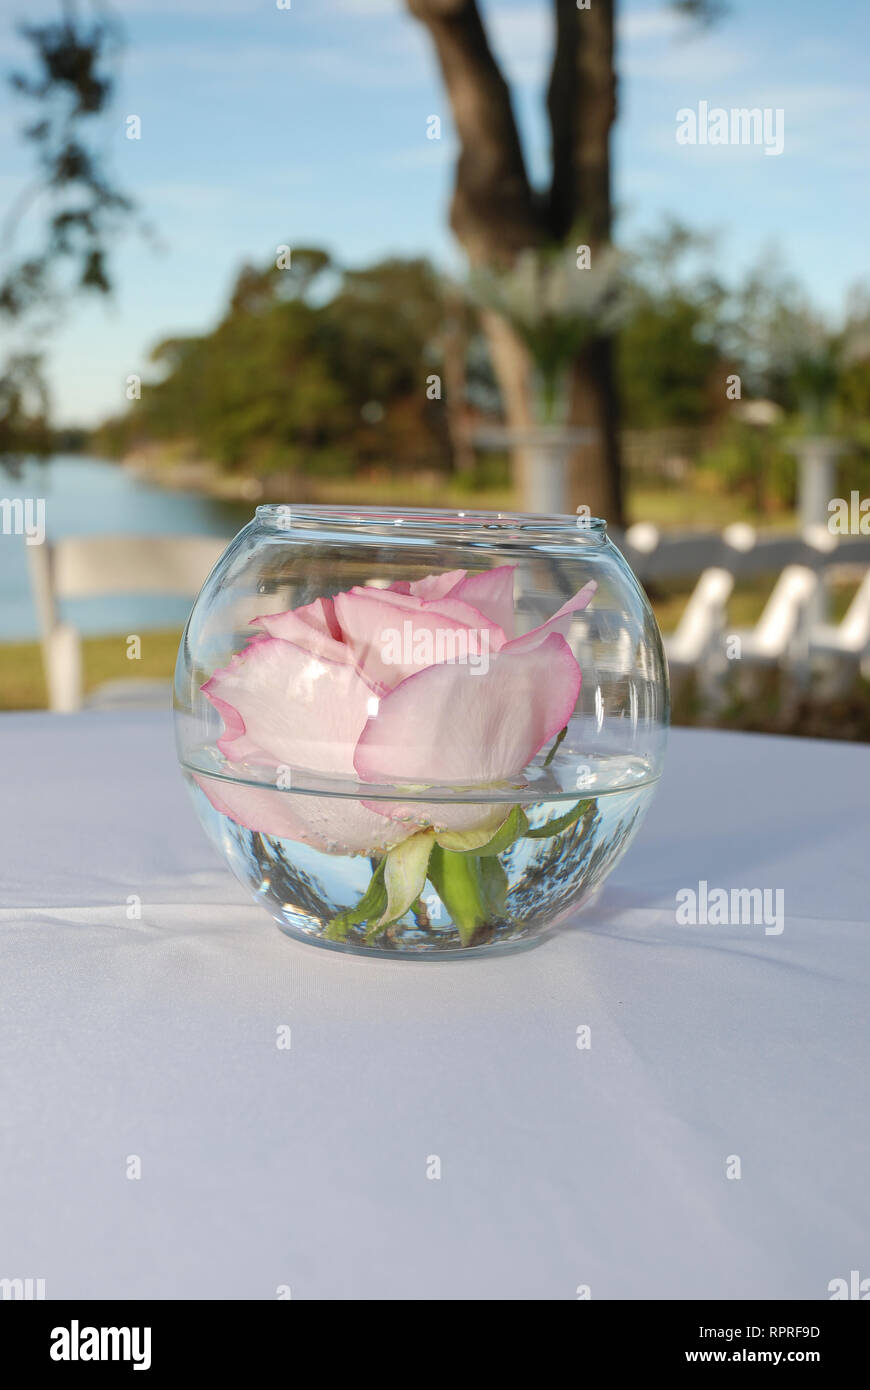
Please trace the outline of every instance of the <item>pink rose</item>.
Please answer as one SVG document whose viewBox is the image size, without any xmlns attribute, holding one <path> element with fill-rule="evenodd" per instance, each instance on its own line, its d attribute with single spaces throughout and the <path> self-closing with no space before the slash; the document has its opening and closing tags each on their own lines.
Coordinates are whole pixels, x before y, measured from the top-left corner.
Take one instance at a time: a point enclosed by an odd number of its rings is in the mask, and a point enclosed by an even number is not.
<svg viewBox="0 0 870 1390">
<path fill-rule="evenodd" d="M 565 727 L 574 709 L 581 683 L 581 672 L 565 636 L 573 614 L 588 605 L 597 585 L 590 581 L 547 622 L 520 637 L 513 637 L 513 565 L 473 575 L 461 570 L 382 588 L 358 587 L 295 609 L 254 619 L 261 631 L 202 687 L 226 726 L 217 744 L 234 770 L 281 786 L 281 769 L 289 769 L 291 779 L 305 772 L 397 789 L 454 786 L 457 790 L 516 779 L 537 752 Z M 285 793 L 268 787 L 204 778 L 198 781 L 215 808 L 246 828 L 332 852 L 372 854 L 388 850 L 426 827 L 482 845 L 506 818 L 505 803 L 411 802 L 373 798 L 362 801 L 351 786 L 346 796 Z"/>
</svg>

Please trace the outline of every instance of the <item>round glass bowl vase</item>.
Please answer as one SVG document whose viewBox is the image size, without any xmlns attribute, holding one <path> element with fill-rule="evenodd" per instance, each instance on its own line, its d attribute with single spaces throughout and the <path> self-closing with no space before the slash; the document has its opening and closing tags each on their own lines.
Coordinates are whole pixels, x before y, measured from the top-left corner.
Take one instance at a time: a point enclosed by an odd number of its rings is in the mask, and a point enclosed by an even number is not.
<svg viewBox="0 0 870 1390">
<path fill-rule="evenodd" d="M 666 662 L 650 605 L 602 521 L 585 517 L 265 505 L 231 543 L 204 585 L 182 637 L 175 678 L 176 735 L 180 762 L 202 824 L 234 873 L 291 938 L 382 957 L 468 957 L 534 942 L 592 898 L 637 831 L 662 770 L 669 708 Z"/>
</svg>

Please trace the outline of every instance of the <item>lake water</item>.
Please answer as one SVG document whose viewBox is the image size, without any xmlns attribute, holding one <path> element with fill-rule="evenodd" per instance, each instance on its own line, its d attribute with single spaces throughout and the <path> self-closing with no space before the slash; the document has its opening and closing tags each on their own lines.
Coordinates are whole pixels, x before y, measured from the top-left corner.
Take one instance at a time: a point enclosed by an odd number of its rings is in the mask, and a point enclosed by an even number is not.
<svg viewBox="0 0 870 1390">
<path fill-rule="evenodd" d="M 89 534 L 193 534 L 231 537 L 252 516 L 252 507 L 218 501 L 204 496 L 164 490 L 138 480 L 116 464 L 79 455 L 26 464 L 20 476 L 13 476 L 0 465 L 0 498 L 45 499 L 46 539 Z M 111 596 L 66 603 L 63 612 L 86 634 L 93 635 L 183 626 L 191 600 L 164 597 Z M 0 533 L 0 641 L 28 640 L 39 636 L 31 595 L 24 537 Z"/>
</svg>

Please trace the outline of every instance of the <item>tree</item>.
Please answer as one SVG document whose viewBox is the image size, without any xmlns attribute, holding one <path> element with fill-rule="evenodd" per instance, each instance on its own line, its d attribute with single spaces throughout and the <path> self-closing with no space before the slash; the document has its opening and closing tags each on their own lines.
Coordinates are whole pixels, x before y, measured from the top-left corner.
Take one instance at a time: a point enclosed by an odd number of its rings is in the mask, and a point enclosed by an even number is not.
<svg viewBox="0 0 870 1390">
<path fill-rule="evenodd" d="M 22 133 L 36 155 L 37 176 L 7 213 L 0 228 L 0 318 L 15 327 L 26 342 L 27 327 L 34 323 L 37 336 L 45 332 L 45 312 L 56 313 L 64 295 L 79 292 L 108 292 L 107 248 L 133 210 L 132 201 L 116 186 L 106 172 L 97 137 L 101 118 L 108 112 L 113 92 L 113 66 L 120 47 L 120 31 L 111 16 L 96 7 L 91 18 L 81 13 L 74 0 L 65 0 L 60 18 L 40 24 L 23 24 L 20 31 L 32 46 L 34 67 L 30 72 L 14 72 L 8 80 L 17 94 L 35 105 L 36 115 Z M 16 452 L 48 451 L 50 440 L 46 411 L 47 389 L 41 374 L 41 355 L 27 346 L 9 354 L 0 371 L 0 457 L 13 458 Z M 19 221 L 29 207 L 47 195 L 51 207 L 43 229 L 43 246 L 28 255 L 17 257 L 14 244 Z M 35 397 L 39 404 L 28 413 L 22 403 Z M 66 283 L 59 283 L 59 269 L 67 270 Z"/>
<path fill-rule="evenodd" d="M 714 247 L 714 239 L 670 219 L 658 235 L 645 235 L 641 254 L 635 254 L 631 284 L 632 308 L 619 335 L 618 360 L 624 423 L 630 428 L 651 429 L 674 426 L 701 426 L 728 408 L 724 383 L 735 362 L 723 354 L 723 314 L 727 299 L 725 287 L 705 267 L 706 258 Z"/>
<path fill-rule="evenodd" d="M 0 457 L 10 472 L 18 473 L 26 455 L 45 455 L 50 451 L 51 437 L 48 421 L 49 414 L 47 393 L 39 357 L 33 354 L 11 353 L 7 357 L 0 372 Z"/>
<path fill-rule="evenodd" d="M 406 0 L 409 9 L 428 29 L 439 59 L 461 144 L 450 221 L 474 268 L 505 272 L 531 251 L 546 258 L 576 240 L 589 247 L 593 265 L 608 254 L 612 233 L 610 133 L 616 112 L 616 78 L 614 70 L 614 0 L 553 0 L 557 37 L 547 95 L 551 143 L 551 176 L 546 190 L 534 190 L 529 179 L 508 86 L 494 58 L 476 0 Z M 37 103 L 41 114 L 24 133 L 38 154 L 39 173 L 35 193 L 51 192 L 53 209 L 43 250 L 14 266 L 0 282 L 0 312 L 19 317 L 55 296 L 54 273 L 59 264 L 72 271 L 72 288 L 105 292 L 110 284 L 105 249 L 132 211 L 132 204 L 106 174 L 92 134 L 112 95 L 113 63 L 120 44 L 119 28 L 97 0 L 63 0 L 58 21 L 23 27 L 34 48 L 36 74 L 15 75 L 12 82 L 22 96 Z M 574 498 L 615 522 L 622 521 L 622 491 L 617 428 L 619 417 L 612 328 L 590 321 L 576 336 L 569 371 L 567 425 L 592 429 L 599 442 L 575 461 Z M 528 341 L 499 309 L 483 307 L 482 320 L 509 425 L 522 432 L 535 425 Z M 671 0 L 673 7 L 705 20 L 713 14 L 717 0 Z M 251 305 L 272 290 L 270 279 L 262 277 L 239 285 L 238 292 Z M 454 434 L 462 375 L 451 362 L 450 371 Z M 301 331 L 303 313 L 277 321 Z M 300 347 L 295 338 L 287 350 L 292 356 Z M 558 324 L 558 341 L 568 341 Z"/>
<path fill-rule="evenodd" d="M 38 175 L 7 217 L 3 228 L 2 251 L 10 252 L 19 218 L 31 202 L 47 193 L 51 195 L 52 211 L 46 225 L 44 246 L 35 254 L 12 264 L 0 283 L 0 313 L 16 318 L 58 294 L 51 273 L 61 263 L 73 268 L 73 282 L 65 288 L 108 292 L 107 247 L 133 209 L 132 200 L 112 183 L 97 145 L 99 119 L 108 112 L 114 88 L 113 68 L 121 44 L 119 28 L 110 16 L 98 11 L 91 20 L 79 14 L 75 0 L 66 0 L 60 19 L 39 25 L 23 24 L 20 31 L 33 47 L 35 72 L 14 72 L 9 80 L 16 93 L 37 104 L 38 116 L 22 133 L 36 152 Z"/>
<path fill-rule="evenodd" d="M 547 97 L 551 144 L 550 186 L 542 193 L 532 189 L 508 86 L 494 58 L 476 0 L 407 0 L 409 12 L 424 24 L 431 36 L 447 90 L 460 143 L 450 222 L 473 267 L 509 268 L 528 249 L 565 244 L 574 235 L 590 247 L 592 263 L 612 239 L 610 132 L 616 113 L 616 76 L 614 68 L 614 0 L 596 0 L 581 10 L 576 0 L 555 0 L 556 40 Z M 604 331 L 579 345 L 571 367 L 567 425 L 595 429 L 599 442 L 575 461 L 574 494 L 595 513 L 621 523 L 623 512 L 613 335 Z M 484 311 L 484 324 L 509 426 L 527 431 L 534 423 L 530 362 L 527 347 L 502 314 Z M 677 9 L 706 20 L 713 13 L 709 0 L 678 0 Z M 520 451 L 518 462 L 521 481 L 528 463 Z"/>
<path fill-rule="evenodd" d="M 426 261 L 392 259 L 362 269 L 342 270 L 319 248 L 298 248 L 288 264 L 244 265 L 239 271 L 221 320 L 208 334 L 164 339 L 150 353 L 156 374 L 127 415 L 106 422 L 95 443 L 113 455 L 151 444 L 170 445 L 176 452 L 211 461 L 226 470 L 291 476 L 304 489 L 304 475 L 347 474 L 355 467 L 390 464 L 405 475 L 419 468 L 449 469 L 452 451 L 441 402 L 424 389 L 428 377 L 440 371 L 440 337 L 444 320 L 443 281 Z M 332 287 L 332 294 L 308 292 L 321 272 Z"/>
</svg>

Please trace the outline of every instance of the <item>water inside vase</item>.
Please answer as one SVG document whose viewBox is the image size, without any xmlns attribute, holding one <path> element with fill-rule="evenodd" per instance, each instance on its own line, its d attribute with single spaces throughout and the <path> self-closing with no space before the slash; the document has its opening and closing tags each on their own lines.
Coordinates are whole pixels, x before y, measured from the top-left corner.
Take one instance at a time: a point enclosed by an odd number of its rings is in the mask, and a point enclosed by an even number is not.
<svg viewBox="0 0 870 1390">
<path fill-rule="evenodd" d="M 215 768 L 209 749 L 185 764 L 185 776 L 202 823 L 236 876 L 269 911 L 287 935 L 343 949 L 385 955 L 457 954 L 517 945 L 534 940 L 589 902 L 635 835 L 654 792 L 657 779 L 648 760 L 633 754 L 584 755 L 575 749 L 558 749 L 546 766 L 540 761 L 513 784 L 487 789 L 485 800 L 480 789 L 403 789 L 401 808 L 422 824 L 485 814 L 496 820 L 519 807 L 516 838 L 496 855 L 474 856 L 470 870 L 480 878 L 480 897 L 486 908 L 471 925 L 452 912 L 442 877 L 432 869 L 414 903 L 401 917 L 382 927 L 377 916 L 354 922 L 353 915 L 369 889 L 383 856 L 379 853 L 349 853 L 320 836 L 317 844 L 246 827 L 214 807 L 230 799 L 234 788 L 249 788 L 252 784 Z M 257 786 L 258 806 L 266 806 L 260 824 L 272 824 L 286 817 L 317 825 L 319 816 L 340 822 L 363 807 L 395 808 L 395 790 L 325 790 L 328 784 L 311 778 L 303 786 L 294 778 L 290 787 Z"/>
</svg>

